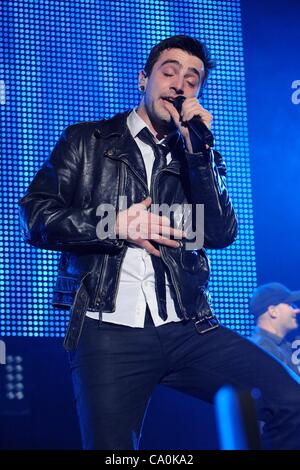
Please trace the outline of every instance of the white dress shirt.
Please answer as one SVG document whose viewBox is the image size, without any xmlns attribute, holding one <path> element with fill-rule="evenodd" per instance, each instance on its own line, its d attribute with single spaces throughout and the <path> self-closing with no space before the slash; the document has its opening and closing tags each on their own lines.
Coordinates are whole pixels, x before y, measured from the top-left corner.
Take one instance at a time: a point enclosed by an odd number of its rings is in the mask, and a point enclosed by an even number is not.
<svg viewBox="0 0 300 470">
<path fill-rule="evenodd" d="M 150 254 L 144 249 L 133 245 L 129 245 L 122 264 L 119 283 L 118 291 L 116 299 L 116 307 L 115 311 L 111 313 L 107 312 L 102 312 L 102 321 L 124 325 L 131 327 L 144 327 L 146 303 L 148 304 L 155 327 L 173 321 L 177 322 L 181 320 L 176 313 L 173 300 L 171 298 L 169 285 L 167 277 L 165 275 L 166 287 L 166 301 L 168 318 L 164 321 L 159 315 L 155 289 L 155 280 L 153 267 Z M 127 121 L 127 125 L 142 154 L 146 170 L 148 187 L 149 189 L 153 164 L 155 158 L 152 147 L 139 139 L 138 134 L 146 125 L 135 109 L 128 116 Z M 91 318 L 99 319 L 99 312 L 87 311 L 86 315 Z M 170 152 L 167 156 L 167 165 L 171 159 Z"/>
</svg>

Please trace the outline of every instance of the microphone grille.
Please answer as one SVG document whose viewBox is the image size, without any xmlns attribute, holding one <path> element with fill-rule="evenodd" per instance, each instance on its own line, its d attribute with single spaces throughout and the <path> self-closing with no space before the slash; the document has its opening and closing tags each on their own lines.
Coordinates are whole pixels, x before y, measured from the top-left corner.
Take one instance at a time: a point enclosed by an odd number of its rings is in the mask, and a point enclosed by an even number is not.
<svg viewBox="0 0 300 470">
<path fill-rule="evenodd" d="M 186 98 L 183 96 L 178 96 L 174 99 L 173 104 L 175 108 L 178 111 L 179 115 L 180 113 L 181 115 L 182 105 Z"/>
</svg>

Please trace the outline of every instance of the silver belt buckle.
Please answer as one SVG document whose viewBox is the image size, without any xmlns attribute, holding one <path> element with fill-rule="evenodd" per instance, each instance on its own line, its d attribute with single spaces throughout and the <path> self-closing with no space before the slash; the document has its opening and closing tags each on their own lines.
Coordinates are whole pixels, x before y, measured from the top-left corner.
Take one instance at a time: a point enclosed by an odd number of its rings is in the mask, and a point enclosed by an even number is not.
<svg viewBox="0 0 300 470">
<path fill-rule="evenodd" d="M 195 322 L 195 327 L 197 331 L 199 334 L 203 334 L 214 329 L 218 328 L 220 324 L 220 322 L 216 316 L 214 315 L 206 315 L 201 318 Z"/>
</svg>

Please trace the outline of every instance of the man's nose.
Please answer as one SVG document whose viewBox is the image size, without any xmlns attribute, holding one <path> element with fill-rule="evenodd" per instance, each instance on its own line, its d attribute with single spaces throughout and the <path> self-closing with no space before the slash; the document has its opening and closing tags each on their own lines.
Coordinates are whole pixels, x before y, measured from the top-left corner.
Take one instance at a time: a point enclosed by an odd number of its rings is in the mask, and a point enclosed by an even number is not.
<svg viewBox="0 0 300 470">
<path fill-rule="evenodd" d="M 178 94 L 182 94 L 184 93 L 183 89 L 184 85 L 184 82 L 183 77 L 176 77 L 176 78 L 172 84 L 171 88 Z"/>
</svg>

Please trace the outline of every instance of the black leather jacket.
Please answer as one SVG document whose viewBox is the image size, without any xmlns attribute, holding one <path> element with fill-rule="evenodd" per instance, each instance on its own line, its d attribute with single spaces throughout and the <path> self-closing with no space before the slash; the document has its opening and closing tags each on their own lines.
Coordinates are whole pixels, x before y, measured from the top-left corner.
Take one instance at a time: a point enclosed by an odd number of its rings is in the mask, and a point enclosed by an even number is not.
<svg viewBox="0 0 300 470">
<path fill-rule="evenodd" d="M 118 195 L 126 195 L 128 207 L 146 198 L 149 194 L 143 160 L 139 150 L 126 125 L 128 112 L 114 116 L 111 120 L 79 123 L 70 126 L 63 132 L 50 157 L 36 174 L 25 195 L 19 202 L 22 230 L 25 241 L 39 248 L 62 252 L 58 268 L 58 276 L 53 295 L 53 305 L 58 308 L 72 308 L 70 320 L 64 343 L 67 350 L 74 349 L 78 343 L 86 310 L 101 311 L 114 311 L 121 267 L 128 245 L 123 239 L 97 238 L 96 227 L 100 217 L 96 215 L 96 209 L 100 203 L 110 203 L 118 210 Z M 183 148 L 159 174 L 154 192 L 157 202 L 170 204 L 177 203 L 204 203 L 205 219 L 204 247 L 219 249 L 230 245 L 235 239 L 237 231 L 236 217 L 225 186 L 225 166 L 218 152 L 212 151 L 201 154 L 184 154 Z M 206 314 L 203 304 L 209 273 L 209 263 L 204 249 L 188 251 L 185 247 L 171 248 L 160 245 L 161 257 L 170 275 L 174 296 L 184 319 L 193 318 Z"/>
</svg>

